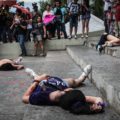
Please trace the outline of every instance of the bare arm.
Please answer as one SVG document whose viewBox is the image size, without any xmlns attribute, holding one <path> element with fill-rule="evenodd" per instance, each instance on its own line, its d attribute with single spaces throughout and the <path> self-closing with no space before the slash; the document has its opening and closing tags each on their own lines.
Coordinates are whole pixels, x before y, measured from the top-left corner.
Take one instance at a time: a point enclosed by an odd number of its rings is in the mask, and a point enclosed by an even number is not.
<svg viewBox="0 0 120 120">
<path fill-rule="evenodd" d="M 27 27 L 22 25 L 20 25 L 21 28 L 26 29 L 27 29 Z"/>
<path fill-rule="evenodd" d="M 102 98 L 98 97 L 89 96 L 85 96 L 86 100 L 86 102 L 89 102 L 94 104 L 98 104 L 99 102 L 103 103 L 103 102 Z"/>
<path fill-rule="evenodd" d="M 90 103 L 92 103 L 91 108 L 92 112 L 93 111 L 99 112 L 103 109 L 101 105 L 99 105 L 99 103 L 103 103 L 103 102 L 102 98 L 98 97 L 88 96 L 86 96 L 86 101 Z"/>
<path fill-rule="evenodd" d="M 22 100 L 25 104 L 28 104 L 29 102 L 29 98 L 32 93 L 36 87 L 39 83 L 40 82 L 33 82 L 24 94 Z"/>
<path fill-rule="evenodd" d="M 40 82 L 43 80 L 47 80 L 50 76 L 46 74 L 41 74 L 43 75 L 37 76 L 33 79 Z"/>
<path fill-rule="evenodd" d="M 44 33 L 44 37 L 46 37 L 46 33 L 47 35 L 45 24 L 43 27 Z"/>
<path fill-rule="evenodd" d="M 49 76 L 47 74 L 43 74 L 34 78 L 34 81 L 27 90 L 24 94 L 22 100 L 25 104 L 28 104 L 29 102 L 29 98 L 32 93 L 38 84 L 43 80 L 47 80 Z"/>
</svg>

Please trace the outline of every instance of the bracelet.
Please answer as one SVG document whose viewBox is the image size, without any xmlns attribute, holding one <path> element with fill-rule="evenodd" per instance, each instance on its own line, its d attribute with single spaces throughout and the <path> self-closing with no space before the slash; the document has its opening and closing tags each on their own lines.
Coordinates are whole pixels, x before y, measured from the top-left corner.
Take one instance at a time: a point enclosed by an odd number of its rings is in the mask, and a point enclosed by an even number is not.
<svg viewBox="0 0 120 120">
<path fill-rule="evenodd" d="M 35 80 L 34 79 L 33 83 L 36 82 L 39 84 L 39 81 Z"/>
</svg>

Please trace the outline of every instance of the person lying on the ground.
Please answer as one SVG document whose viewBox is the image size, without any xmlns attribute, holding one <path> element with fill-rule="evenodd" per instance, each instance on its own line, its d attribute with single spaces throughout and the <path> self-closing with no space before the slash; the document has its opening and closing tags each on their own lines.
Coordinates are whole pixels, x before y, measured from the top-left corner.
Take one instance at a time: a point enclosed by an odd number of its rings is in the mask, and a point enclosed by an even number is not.
<svg viewBox="0 0 120 120">
<path fill-rule="evenodd" d="M 22 99 L 25 104 L 40 105 L 60 105 L 62 108 L 62 103 L 61 99 L 63 95 L 67 95 L 68 91 L 74 90 L 72 89 L 78 87 L 85 81 L 85 80 L 87 76 L 88 76 L 92 69 L 91 65 L 89 65 L 84 68 L 84 72 L 76 79 L 71 78 L 65 79 L 63 79 L 56 77 L 51 76 L 46 74 L 40 75 L 40 76 L 35 73 L 32 69 L 27 68 L 26 71 L 28 74 L 34 77 L 34 79 L 33 83 L 32 83 L 24 94 Z M 89 107 L 91 112 L 100 112 L 102 109 L 102 107 L 96 104 L 103 101 L 102 99 L 98 97 L 86 96 L 83 104 L 84 106 L 86 102 L 89 102 L 93 104 L 90 106 Z M 75 113 L 74 111 L 73 113 Z M 87 115 L 87 112 L 86 113 Z"/>
<path fill-rule="evenodd" d="M 0 62 L 0 71 L 6 71 L 19 70 L 24 68 L 24 66 L 23 65 L 19 65 L 19 64 L 22 60 L 22 57 L 19 57 L 19 58 L 15 60 L 7 59 L 1 59 Z"/>
<path fill-rule="evenodd" d="M 120 38 L 118 38 L 112 35 L 105 33 L 103 33 L 97 45 L 96 44 L 96 49 L 101 53 L 104 48 L 107 47 L 117 46 L 120 45 Z"/>
</svg>

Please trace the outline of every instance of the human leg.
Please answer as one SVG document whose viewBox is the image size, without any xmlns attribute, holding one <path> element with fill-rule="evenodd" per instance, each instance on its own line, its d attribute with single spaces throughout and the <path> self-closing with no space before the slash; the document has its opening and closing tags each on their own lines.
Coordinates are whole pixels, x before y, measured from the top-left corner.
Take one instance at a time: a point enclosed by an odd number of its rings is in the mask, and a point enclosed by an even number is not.
<svg viewBox="0 0 120 120">
<path fill-rule="evenodd" d="M 86 37 L 88 37 L 89 29 L 89 19 L 86 19 Z"/>
<path fill-rule="evenodd" d="M 70 24 L 69 22 L 70 26 L 70 32 L 69 39 L 73 38 L 72 37 L 73 26 L 73 22 L 71 17 L 70 20 Z"/>
<path fill-rule="evenodd" d="M 108 35 L 107 37 L 107 41 L 105 41 L 109 44 L 116 45 L 120 45 L 120 39 L 112 35 Z"/>
<path fill-rule="evenodd" d="M 23 35 L 18 35 L 18 39 L 22 52 L 21 56 L 22 55 L 25 55 L 26 57 L 27 54 L 24 42 L 25 42 L 25 36 Z"/>
<path fill-rule="evenodd" d="M 75 29 L 75 39 L 77 39 L 77 35 L 78 25 L 78 17 L 79 16 L 75 17 L 74 23 Z"/>
<path fill-rule="evenodd" d="M 109 34 L 105 33 L 103 34 L 102 34 L 98 43 L 96 46 L 96 48 L 97 50 L 99 46 L 104 45 L 107 40 L 107 37 L 105 37 Z"/>
<path fill-rule="evenodd" d="M 35 80 L 40 81 L 48 79 L 49 75 L 45 74 L 39 75 L 33 70 L 29 68 L 27 68 L 26 67 L 25 72 Z"/>
<path fill-rule="evenodd" d="M 81 35 L 82 39 L 84 37 L 85 27 L 85 20 L 83 18 L 82 23 L 82 37 Z"/>
<path fill-rule="evenodd" d="M 35 40 L 34 43 L 34 52 L 33 56 L 37 56 L 38 47 L 38 43 L 39 44 L 37 40 Z"/>
<path fill-rule="evenodd" d="M 81 84 L 82 83 L 84 82 L 86 78 L 92 70 L 92 66 L 91 65 L 87 65 L 84 69 L 83 73 L 76 79 L 70 78 L 64 79 L 68 84 L 69 87 L 79 87 Z"/>
<path fill-rule="evenodd" d="M 46 55 L 45 50 L 44 46 L 45 47 L 43 43 L 43 39 L 42 42 L 41 40 L 39 44 L 40 44 L 41 51 L 40 56 L 41 56 L 45 57 Z"/>
<path fill-rule="evenodd" d="M 62 23 L 61 28 L 61 29 L 64 34 L 64 38 L 67 38 L 66 28 L 64 23 Z"/>
</svg>

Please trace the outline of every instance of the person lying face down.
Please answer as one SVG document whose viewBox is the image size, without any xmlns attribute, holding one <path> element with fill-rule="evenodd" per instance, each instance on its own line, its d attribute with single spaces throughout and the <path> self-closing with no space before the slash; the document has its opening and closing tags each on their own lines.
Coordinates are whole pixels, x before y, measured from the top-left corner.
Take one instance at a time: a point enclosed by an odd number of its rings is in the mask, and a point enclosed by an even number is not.
<svg viewBox="0 0 120 120">
<path fill-rule="evenodd" d="M 33 78 L 34 76 L 34 80 L 30 86 L 24 94 L 22 99 L 23 103 L 27 104 L 36 105 L 57 105 L 63 108 L 64 109 L 68 110 L 73 113 L 78 114 L 85 114 L 98 113 L 102 111 L 103 111 L 103 107 L 97 104 L 99 103 L 103 103 L 103 102 L 102 98 L 99 97 L 85 96 L 81 91 L 72 89 L 76 87 L 79 87 L 91 71 L 91 66 L 89 65 L 84 68 L 84 71 L 80 77 L 76 79 L 71 78 L 67 79 L 63 79 L 45 74 L 38 76 L 34 71 L 30 69 L 26 69 L 26 72 L 30 74 Z M 77 104 L 78 102 L 78 108 L 81 108 L 82 110 L 78 109 L 80 110 L 75 111 L 76 107 L 73 106 Z M 83 109 L 87 109 L 87 113 L 85 110 Z M 87 104 L 90 103 L 90 105 Z M 63 104 L 66 103 L 65 105 Z M 72 88 L 70 87 L 74 87 Z"/>
<path fill-rule="evenodd" d="M 24 66 L 19 64 L 22 60 L 22 57 L 18 57 L 20 58 L 14 60 L 8 59 L 1 59 L 0 62 L 0 71 L 6 71 L 19 70 L 24 68 Z"/>
</svg>

